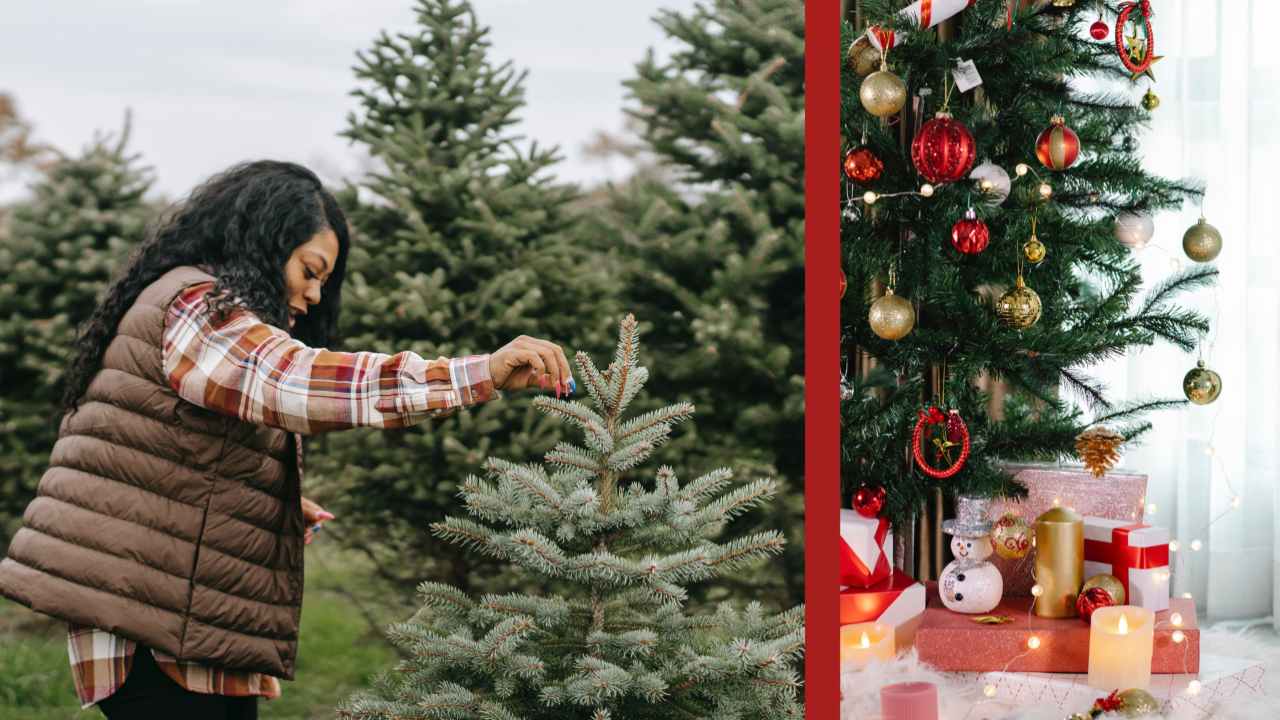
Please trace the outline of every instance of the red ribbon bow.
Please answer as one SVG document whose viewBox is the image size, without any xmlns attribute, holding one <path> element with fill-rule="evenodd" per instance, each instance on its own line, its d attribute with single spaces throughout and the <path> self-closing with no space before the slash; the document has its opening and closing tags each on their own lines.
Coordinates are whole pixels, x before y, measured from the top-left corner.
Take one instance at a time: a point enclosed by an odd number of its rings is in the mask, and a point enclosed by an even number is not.
<svg viewBox="0 0 1280 720">
<path fill-rule="evenodd" d="M 1169 548 L 1167 543 L 1149 547 L 1130 547 L 1129 536 L 1131 532 L 1151 526 L 1139 523 L 1112 529 L 1111 541 L 1085 540 L 1085 560 L 1111 564 L 1111 574 L 1121 582 L 1128 597 L 1132 597 L 1129 579 L 1130 570 L 1150 569 L 1169 565 Z"/>
<path fill-rule="evenodd" d="M 1106 698 L 1098 698 L 1093 705 L 1093 709 L 1105 712 L 1109 712 L 1122 710 L 1125 702 L 1120 698 L 1118 689 L 1110 693 Z"/>
<path fill-rule="evenodd" d="M 919 411 L 919 416 L 921 420 L 927 424 L 933 425 L 941 423 L 945 420 L 945 416 L 940 409 L 936 407 L 930 407 L 927 412 L 923 410 Z"/>
</svg>

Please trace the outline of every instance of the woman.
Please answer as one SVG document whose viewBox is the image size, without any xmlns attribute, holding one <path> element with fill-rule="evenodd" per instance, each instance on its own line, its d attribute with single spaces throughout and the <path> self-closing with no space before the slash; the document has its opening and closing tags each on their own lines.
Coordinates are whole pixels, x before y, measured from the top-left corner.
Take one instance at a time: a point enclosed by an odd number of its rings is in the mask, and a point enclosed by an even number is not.
<svg viewBox="0 0 1280 720">
<path fill-rule="evenodd" d="M 558 397 L 574 384 L 563 350 L 550 342 L 522 336 L 492 354 L 428 361 L 415 354 L 345 353 L 324 350 L 336 328 L 349 244 L 346 219 L 314 173 L 295 164 L 264 161 L 236 166 L 201 186 L 138 248 L 80 334 L 66 381 L 64 415 L 48 468 L 0 567 L 0 594 L 69 623 L 68 644 L 76 688 L 84 707 L 97 704 L 109 718 L 181 717 L 185 720 L 256 717 L 257 697 L 279 696 L 278 678 L 293 679 L 302 595 L 302 547 L 331 515 L 300 494 L 303 469 L 300 435 L 358 427 L 401 428 L 495 398 L 498 389 L 554 388 Z"/>
</svg>

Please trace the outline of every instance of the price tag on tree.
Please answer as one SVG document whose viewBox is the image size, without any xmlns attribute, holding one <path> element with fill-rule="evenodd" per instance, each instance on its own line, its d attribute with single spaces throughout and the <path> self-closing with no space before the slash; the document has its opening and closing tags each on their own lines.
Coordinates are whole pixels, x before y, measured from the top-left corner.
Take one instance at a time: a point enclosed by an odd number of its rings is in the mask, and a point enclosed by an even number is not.
<svg viewBox="0 0 1280 720">
<path fill-rule="evenodd" d="M 952 70 L 957 89 L 961 92 L 966 92 L 982 84 L 982 79 L 976 67 L 975 63 L 971 60 L 959 60 L 956 67 Z"/>
</svg>

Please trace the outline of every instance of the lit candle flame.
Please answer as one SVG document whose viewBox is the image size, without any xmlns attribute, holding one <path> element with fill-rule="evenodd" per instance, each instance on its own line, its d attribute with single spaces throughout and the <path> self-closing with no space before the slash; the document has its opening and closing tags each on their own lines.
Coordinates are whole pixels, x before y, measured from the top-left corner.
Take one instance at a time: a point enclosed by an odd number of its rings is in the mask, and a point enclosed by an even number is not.
<svg viewBox="0 0 1280 720">
<path fill-rule="evenodd" d="M 1125 615 L 1121 613 L 1118 628 L 1118 633 L 1122 635 L 1126 635 L 1129 633 L 1129 629 Z"/>
<path fill-rule="evenodd" d="M 866 649 L 870 647 L 870 643 L 869 638 L 866 632 L 862 632 L 859 647 L 863 649 Z"/>
</svg>

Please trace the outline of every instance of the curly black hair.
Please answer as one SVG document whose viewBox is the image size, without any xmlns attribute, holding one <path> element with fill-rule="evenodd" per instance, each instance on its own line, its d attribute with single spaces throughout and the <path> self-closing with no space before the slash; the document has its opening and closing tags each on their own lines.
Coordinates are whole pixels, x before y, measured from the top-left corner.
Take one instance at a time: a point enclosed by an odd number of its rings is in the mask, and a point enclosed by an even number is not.
<svg viewBox="0 0 1280 720">
<path fill-rule="evenodd" d="M 162 215 L 119 272 L 90 318 L 80 328 L 73 348 L 74 357 L 64 378 L 63 411 L 74 413 L 95 374 L 122 318 L 144 289 L 174 267 L 203 264 L 217 280 L 208 297 L 215 319 L 238 307 L 247 308 L 265 322 L 281 328 L 289 328 L 284 268 L 293 250 L 326 228 L 334 232 L 339 242 L 339 255 L 322 290 L 322 300 L 297 319 L 291 335 L 312 347 L 328 347 L 336 334 L 346 262 L 350 243 L 347 221 L 337 202 L 313 171 L 294 163 L 264 160 L 238 164 L 210 178 Z"/>
</svg>

